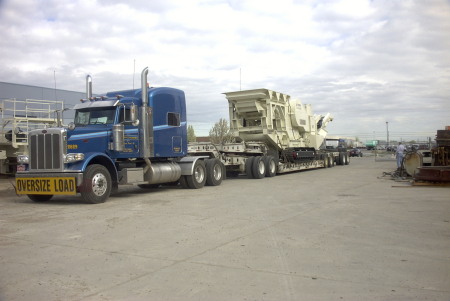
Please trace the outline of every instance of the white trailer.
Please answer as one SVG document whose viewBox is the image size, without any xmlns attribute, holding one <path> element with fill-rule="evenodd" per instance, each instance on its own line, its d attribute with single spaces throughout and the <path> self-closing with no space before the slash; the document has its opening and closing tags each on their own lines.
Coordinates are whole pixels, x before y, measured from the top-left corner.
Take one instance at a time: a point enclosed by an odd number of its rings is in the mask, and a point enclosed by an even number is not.
<svg viewBox="0 0 450 301">
<path fill-rule="evenodd" d="M 1 125 L 0 132 L 0 174 L 15 174 L 17 163 L 16 159 L 18 155 L 26 155 L 28 152 L 28 133 L 30 130 L 53 126 L 57 125 L 58 113 L 64 110 L 64 101 L 43 100 L 27 99 L 23 100 L 13 99 L 5 99 L 0 102 Z"/>
<path fill-rule="evenodd" d="M 326 128 L 327 124 L 333 120 L 332 114 L 320 115 L 313 115 L 311 105 L 303 105 L 300 100 L 292 99 L 289 95 L 265 89 L 248 90 L 224 93 L 229 103 L 230 129 L 237 142 L 220 145 L 216 145 L 209 143 L 190 143 L 188 150 L 191 155 L 202 155 L 220 159 L 224 166 L 228 176 L 236 176 L 244 172 L 250 178 L 272 177 L 277 174 L 310 169 L 331 167 L 335 165 L 349 165 L 349 156 L 346 149 L 332 150 L 327 150 L 325 146 Z"/>
</svg>

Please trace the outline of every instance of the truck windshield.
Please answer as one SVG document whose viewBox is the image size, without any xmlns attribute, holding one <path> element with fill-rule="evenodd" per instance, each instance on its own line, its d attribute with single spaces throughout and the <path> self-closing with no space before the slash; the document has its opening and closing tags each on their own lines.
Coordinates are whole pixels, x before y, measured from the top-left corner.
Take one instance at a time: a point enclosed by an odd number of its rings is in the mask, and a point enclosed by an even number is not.
<svg viewBox="0 0 450 301">
<path fill-rule="evenodd" d="M 107 108 L 97 108 L 81 109 L 76 111 L 74 121 L 75 125 L 80 126 L 99 124 L 110 124 L 114 123 L 116 109 L 115 107 Z"/>
</svg>

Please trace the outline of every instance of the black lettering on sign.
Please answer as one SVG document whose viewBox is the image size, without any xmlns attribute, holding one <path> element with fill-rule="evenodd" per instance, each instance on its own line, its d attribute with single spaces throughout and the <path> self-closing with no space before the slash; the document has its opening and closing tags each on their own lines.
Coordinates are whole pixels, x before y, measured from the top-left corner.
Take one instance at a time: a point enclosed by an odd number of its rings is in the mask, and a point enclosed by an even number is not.
<svg viewBox="0 0 450 301">
<path fill-rule="evenodd" d="M 41 178 L 16 178 L 16 192 L 19 194 L 76 194 L 76 185 L 75 178 L 56 178 L 45 177 Z"/>
</svg>

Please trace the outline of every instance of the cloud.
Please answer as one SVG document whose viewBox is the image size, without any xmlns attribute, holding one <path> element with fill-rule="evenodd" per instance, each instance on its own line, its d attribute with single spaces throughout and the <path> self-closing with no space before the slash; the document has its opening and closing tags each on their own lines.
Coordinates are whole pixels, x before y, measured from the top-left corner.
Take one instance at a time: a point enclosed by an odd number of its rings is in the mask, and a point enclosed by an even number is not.
<svg viewBox="0 0 450 301">
<path fill-rule="evenodd" d="M 58 88 L 83 92 L 85 74 L 92 74 L 96 93 L 130 88 L 139 85 L 139 70 L 148 65 L 150 69 L 149 80 L 153 86 L 170 86 L 183 89 L 186 93 L 188 106 L 188 120 L 202 132 L 196 135 L 206 135 L 215 121 L 228 116 L 228 104 L 221 93 L 240 89 L 269 88 L 301 99 L 305 103 L 311 103 L 316 113 L 332 112 L 336 117 L 328 129 L 333 134 L 366 136 L 383 135 L 387 120 L 392 128 L 394 139 L 397 133 L 434 135 L 435 131 L 449 125 L 450 71 L 450 3 L 444 0 L 420 1 L 357 0 L 264 1 L 248 0 L 242 1 L 228 0 L 150 1 L 74 0 L 17 1 L 7 0 L 0 5 L 0 29 L 2 33 L 0 44 L 0 81 L 52 87 L 56 73 Z"/>
</svg>

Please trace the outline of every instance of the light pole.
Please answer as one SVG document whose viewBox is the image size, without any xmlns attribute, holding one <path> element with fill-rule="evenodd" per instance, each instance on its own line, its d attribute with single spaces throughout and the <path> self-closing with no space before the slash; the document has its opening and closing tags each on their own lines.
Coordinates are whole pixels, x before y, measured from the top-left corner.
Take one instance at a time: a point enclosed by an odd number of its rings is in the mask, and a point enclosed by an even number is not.
<svg viewBox="0 0 450 301">
<path fill-rule="evenodd" d="M 387 147 L 389 147 L 389 130 L 388 123 L 386 120 L 386 124 L 387 138 Z"/>
</svg>

